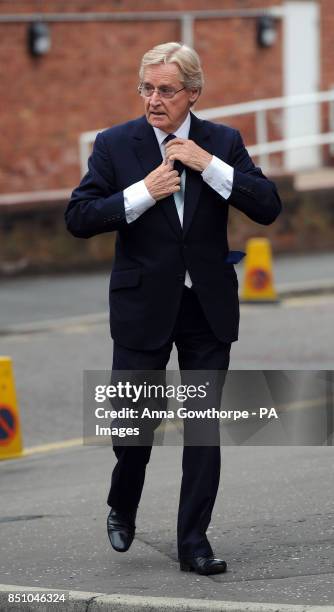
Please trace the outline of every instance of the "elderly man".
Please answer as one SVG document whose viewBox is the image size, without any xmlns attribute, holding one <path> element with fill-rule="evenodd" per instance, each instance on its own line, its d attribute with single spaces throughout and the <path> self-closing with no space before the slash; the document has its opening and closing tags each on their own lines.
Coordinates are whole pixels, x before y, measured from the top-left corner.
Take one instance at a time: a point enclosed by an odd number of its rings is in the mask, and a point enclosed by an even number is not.
<svg viewBox="0 0 334 612">
<path fill-rule="evenodd" d="M 189 109 L 197 102 L 203 87 L 203 76 L 198 54 L 187 46 L 173 42 L 156 46 L 145 54 L 141 61 L 139 92 L 143 99 L 145 115 L 129 122 L 115 126 L 97 135 L 87 173 L 73 193 L 65 215 L 68 229 L 74 236 L 86 238 L 105 232 L 117 231 L 115 257 L 110 282 L 110 318 L 111 334 L 114 341 L 113 370 L 165 370 L 174 342 L 177 348 L 180 370 L 204 370 L 223 371 L 228 369 L 231 343 L 238 338 L 239 311 L 237 279 L 233 264 L 236 260 L 228 249 L 227 234 L 228 206 L 232 205 L 260 224 L 271 224 L 280 213 L 281 203 L 275 187 L 251 161 L 238 130 L 196 118 Z M 183 450 L 182 477 L 177 528 L 180 569 L 206 575 L 226 571 L 226 561 L 215 557 L 206 535 L 217 492 L 220 472 L 220 445 L 185 445 Z M 128 550 L 134 537 L 136 514 L 144 482 L 146 466 L 150 457 L 152 440 L 146 445 L 114 445 L 117 462 L 113 471 L 108 503 L 111 508 L 107 523 L 110 542 L 114 549 L 121 552 Z"/>
</svg>

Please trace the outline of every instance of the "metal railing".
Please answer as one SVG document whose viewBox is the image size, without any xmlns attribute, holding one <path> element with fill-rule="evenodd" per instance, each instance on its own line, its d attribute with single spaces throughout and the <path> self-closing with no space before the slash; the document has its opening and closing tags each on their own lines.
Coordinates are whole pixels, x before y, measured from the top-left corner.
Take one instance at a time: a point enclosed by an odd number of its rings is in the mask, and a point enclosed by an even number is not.
<svg viewBox="0 0 334 612">
<path fill-rule="evenodd" d="M 259 100 L 232 105 L 209 108 L 193 112 L 201 119 L 216 120 L 250 114 L 255 114 L 255 127 L 256 143 L 247 147 L 249 154 L 254 157 L 258 157 L 261 167 L 265 170 L 270 170 L 269 156 L 273 153 L 279 153 L 304 147 L 320 147 L 327 144 L 334 145 L 334 90 L 284 97 Z M 329 114 L 330 132 L 304 135 L 300 137 L 278 140 L 270 142 L 268 136 L 268 110 L 281 110 L 321 103 L 329 103 Z M 94 141 L 98 132 L 103 130 L 95 130 L 81 134 L 79 143 L 81 171 L 83 175 L 87 168 L 87 162 L 91 149 L 91 145 Z"/>
<path fill-rule="evenodd" d="M 256 144 L 246 147 L 251 156 L 258 157 L 261 167 L 266 170 L 270 169 L 269 158 L 270 153 L 277 153 L 300 148 L 307 146 L 312 147 L 325 145 L 334 143 L 334 90 L 284 97 L 259 100 L 233 105 L 210 108 L 198 111 L 195 113 L 199 118 L 213 120 L 249 114 L 255 114 L 255 124 Z M 268 135 L 268 111 L 273 110 L 281 110 L 316 104 L 326 103 L 327 101 L 330 105 L 329 111 L 330 123 L 330 131 L 325 133 L 311 134 L 295 138 L 285 139 L 269 142 Z"/>
</svg>

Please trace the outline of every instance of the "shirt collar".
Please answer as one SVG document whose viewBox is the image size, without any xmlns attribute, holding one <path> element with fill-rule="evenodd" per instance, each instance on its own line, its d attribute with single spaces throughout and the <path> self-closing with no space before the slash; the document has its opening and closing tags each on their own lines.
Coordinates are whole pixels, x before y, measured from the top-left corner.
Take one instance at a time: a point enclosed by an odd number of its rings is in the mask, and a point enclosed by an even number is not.
<svg viewBox="0 0 334 612">
<path fill-rule="evenodd" d="M 190 112 L 189 112 L 186 118 L 179 128 L 174 132 L 173 132 L 175 136 L 179 138 L 188 139 L 189 135 L 191 120 Z M 160 146 L 161 146 L 163 142 L 168 135 L 169 134 L 165 132 L 158 128 L 154 127 L 153 127 L 156 137 Z"/>
</svg>

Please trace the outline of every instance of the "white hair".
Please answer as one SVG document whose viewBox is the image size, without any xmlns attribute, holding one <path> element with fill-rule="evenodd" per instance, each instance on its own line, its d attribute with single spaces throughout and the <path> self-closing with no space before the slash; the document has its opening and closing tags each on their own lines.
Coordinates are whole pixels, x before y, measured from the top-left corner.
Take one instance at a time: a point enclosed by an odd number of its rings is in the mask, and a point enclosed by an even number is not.
<svg viewBox="0 0 334 612">
<path fill-rule="evenodd" d="M 140 81 L 143 81 L 144 71 L 145 67 L 150 65 L 175 63 L 179 68 L 182 76 L 181 81 L 187 89 L 197 89 L 201 90 L 204 84 L 204 78 L 199 57 L 195 50 L 186 45 L 175 42 L 161 44 L 156 46 L 145 53 L 141 61 L 139 72 Z"/>
</svg>

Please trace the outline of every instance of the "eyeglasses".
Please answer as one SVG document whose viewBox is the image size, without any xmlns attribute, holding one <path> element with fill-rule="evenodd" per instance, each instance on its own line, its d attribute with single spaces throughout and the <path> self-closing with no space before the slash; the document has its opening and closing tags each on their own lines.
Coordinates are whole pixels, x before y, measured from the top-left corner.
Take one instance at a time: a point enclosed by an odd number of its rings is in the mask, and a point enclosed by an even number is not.
<svg viewBox="0 0 334 612">
<path fill-rule="evenodd" d="M 155 88 L 150 85 L 142 84 L 138 86 L 138 91 L 141 96 L 147 98 L 152 96 L 156 91 L 161 98 L 170 99 L 174 97 L 178 93 L 186 88 L 184 87 L 176 91 L 173 87 L 163 86 Z"/>
</svg>

